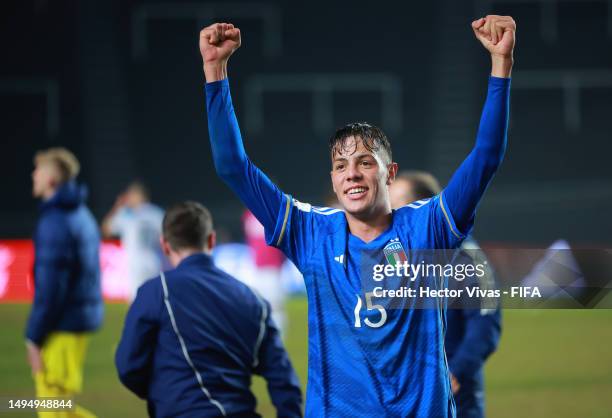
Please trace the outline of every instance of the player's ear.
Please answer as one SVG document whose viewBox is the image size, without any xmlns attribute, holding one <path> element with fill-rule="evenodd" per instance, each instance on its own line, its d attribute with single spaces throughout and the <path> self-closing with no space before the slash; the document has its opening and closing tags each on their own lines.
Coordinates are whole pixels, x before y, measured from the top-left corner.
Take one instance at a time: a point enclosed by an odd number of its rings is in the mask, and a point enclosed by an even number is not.
<svg viewBox="0 0 612 418">
<path fill-rule="evenodd" d="M 388 165 L 388 175 L 386 184 L 389 185 L 395 180 L 398 170 L 398 164 L 394 162 L 392 162 L 392 163 Z"/>
<path fill-rule="evenodd" d="M 210 234 L 207 239 L 207 250 L 211 252 L 216 245 L 216 232 L 213 230 Z"/>
<path fill-rule="evenodd" d="M 163 236 L 160 236 L 160 245 L 165 256 L 169 259 L 171 250 L 169 243 L 165 240 Z"/>
<path fill-rule="evenodd" d="M 48 178 L 48 186 L 53 189 L 59 187 L 60 183 L 59 172 L 58 174 L 57 170 L 53 170 L 51 175 Z"/>
</svg>

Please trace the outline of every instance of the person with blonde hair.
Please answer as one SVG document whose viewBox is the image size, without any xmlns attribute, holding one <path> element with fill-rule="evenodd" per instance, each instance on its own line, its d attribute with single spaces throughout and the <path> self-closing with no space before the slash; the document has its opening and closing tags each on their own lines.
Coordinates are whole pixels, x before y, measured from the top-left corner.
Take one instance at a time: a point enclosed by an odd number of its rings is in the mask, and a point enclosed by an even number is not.
<svg viewBox="0 0 612 418">
<path fill-rule="evenodd" d="M 101 292 L 99 257 L 100 236 L 95 219 L 85 204 L 86 188 L 75 181 L 81 166 L 74 154 L 63 148 L 51 148 L 40 152 L 34 156 L 33 187 L 32 192 L 34 197 L 41 200 L 40 216 L 34 237 L 35 258 L 34 271 L 34 298 L 26 329 L 26 348 L 35 383 L 37 397 L 51 397 L 72 398 L 82 390 L 83 368 L 89 334 L 101 326 L 103 315 L 103 304 Z M 47 412 L 39 412 L 39 416 L 60 418 L 69 417 L 95 417 L 92 413 L 81 407 L 73 404 L 70 409 Z"/>
</svg>

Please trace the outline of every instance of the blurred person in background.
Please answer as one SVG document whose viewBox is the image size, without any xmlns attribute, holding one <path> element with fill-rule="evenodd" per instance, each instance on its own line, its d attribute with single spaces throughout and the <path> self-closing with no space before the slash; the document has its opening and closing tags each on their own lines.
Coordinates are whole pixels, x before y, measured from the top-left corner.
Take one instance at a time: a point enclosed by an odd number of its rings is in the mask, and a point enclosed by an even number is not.
<svg viewBox="0 0 612 418">
<path fill-rule="evenodd" d="M 163 217 L 163 210 L 150 202 L 150 195 L 144 184 L 139 181 L 133 181 L 125 191 L 118 196 L 114 205 L 103 221 L 102 226 L 103 237 L 108 238 L 118 236 L 125 251 L 128 265 L 129 296 L 130 302 L 134 298 L 138 287 L 148 279 L 157 275 L 165 266 L 164 259 L 159 242 L 161 231 L 161 225 Z"/>
<path fill-rule="evenodd" d="M 501 312 L 499 305 L 494 309 L 479 309 L 472 306 L 448 308 L 446 312 L 447 325 L 445 344 L 451 376 L 451 382 L 457 408 L 457 418 L 483 418 L 485 413 L 484 400 L 484 383 L 483 366 L 488 357 L 496 350 L 501 332 Z M 438 181 L 432 174 L 422 171 L 405 171 L 397 174 L 396 178 L 389 188 L 389 192 L 393 209 L 397 209 L 416 201 L 432 198 L 442 191 Z M 479 259 L 484 256 L 477 242 L 470 236 L 462 244 L 460 249 L 470 256 L 477 254 Z M 492 271 L 488 269 L 482 280 L 493 280 Z M 489 286 L 482 283 L 476 283 L 482 288 Z"/>
<path fill-rule="evenodd" d="M 162 247 L 174 269 L 160 275 L 142 285 L 127 315 L 123 332 L 115 357 L 118 374 L 124 385 L 138 396 L 146 400 L 150 417 L 210 417 L 214 416 L 257 417 L 256 400 L 250 389 L 252 374 L 262 375 L 267 382 L 269 394 L 279 417 L 300 417 L 302 399 L 299 383 L 270 314 L 270 305 L 246 285 L 216 267 L 211 256 L 216 239 L 211 215 L 206 208 L 196 202 L 184 202 L 171 207 L 163 218 Z"/>
<path fill-rule="evenodd" d="M 41 200 L 40 216 L 34 237 L 35 258 L 34 269 L 34 285 L 35 295 L 26 330 L 26 343 L 28 358 L 35 380 L 37 397 L 56 397 L 71 398 L 82 390 L 84 361 L 90 332 L 100 328 L 103 318 L 103 302 L 101 293 L 99 255 L 100 237 L 96 221 L 85 204 L 87 190 L 75 180 L 80 168 L 77 158 L 68 150 L 61 148 L 52 148 L 36 153 L 34 160 L 35 169 L 32 174 L 33 186 L 33 196 Z M 95 417 L 92 413 L 77 405 L 71 412 L 40 412 L 38 416 L 51 417 Z"/>
<path fill-rule="evenodd" d="M 439 182 L 433 175 L 424 171 L 410 170 L 408 171 L 401 171 L 396 175 L 396 179 L 389 189 L 390 200 L 392 208 L 396 209 L 418 200 L 430 198 L 440 193 L 441 189 Z"/>
<path fill-rule="evenodd" d="M 288 295 L 303 295 L 306 291 L 302 275 L 292 261 L 270 246 L 262 247 L 261 242 L 265 242 L 265 237 L 260 235 L 263 227 L 251 224 L 256 218 L 245 215 L 251 211 L 245 211 L 243 218 L 243 226 L 245 230 L 245 236 L 247 243 L 239 242 L 227 242 L 216 245 L 213 252 L 213 259 L 218 268 L 240 280 L 261 294 L 272 306 L 272 318 L 283 336 L 288 326 L 288 318 L 285 311 L 285 303 Z M 251 217 L 251 221 L 244 222 Z"/>
<path fill-rule="evenodd" d="M 287 296 L 286 291 L 281 280 L 281 271 L 285 257 L 278 249 L 267 245 L 265 237 L 265 231 L 263 226 L 249 210 L 245 210 L 242 219 L 246 242 L 251 251 L 255 268 L 255 275 L 248 284 L 261 294 L 261 296 L 270 303 L 272 310 L 272 318 L 282 333 L 286 326 L 286 321 L 285 304 Z"/>
</svg>

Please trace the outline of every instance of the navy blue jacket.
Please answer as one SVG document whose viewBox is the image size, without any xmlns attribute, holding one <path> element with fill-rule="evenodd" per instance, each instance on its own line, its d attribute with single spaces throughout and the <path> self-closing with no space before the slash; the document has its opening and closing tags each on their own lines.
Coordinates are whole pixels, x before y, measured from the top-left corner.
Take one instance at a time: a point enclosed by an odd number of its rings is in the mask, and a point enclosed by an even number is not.
<svg viewBox="0 0 612 418">
<path fill-rule="evenodd" d="M 472 302 L 466 302 L 464 307 L 449 307 L 446 313 L 447 326 L 445 345 L 450 371 L 460 383 L 460 389 L 454 396 L 457 408 L 457 418 L 483 418 L 485 413 L 484 400 L 484 387 L 483 366 L 487 358 L 496 350 L 501 335 L 501 311 L 499 303 L 494 309 L 481 309 Z M 482 263 L 487 260 L 476 242 L 470 237 L 464 241 L 462 257 L 471 257 L 470 263 Z M 474 282 L 466 281 L 465 286 L 475 286 L 492 288 L 496 286 L 493 269 L 488 268 L 487 273 L 481 280 Z"/>
<path fill-rule="evenodd" d="M 299 383 L 281 342 L 278 331 L 270 318 L 270 306 L 247 286 L 214 266 L 211 257 L 205 254 L 195 254 L 184 259 L 177 268 L 147 282 L 141 286 L 127 315 L 122 337 L 114 358 L 121 382 L 138 396 L 147 400 L 150 417 L 216 417 L 225 416 L 258 417 L 255 411 L 256 401 L 250 389 L 252 374 L 262 375 L 267 381 L 268 390 L 279 417 L 300 417 L 302 400 Z"/>
<path fill-rule="evenodd" d="M 26 330 L 26 338 L 39 346 L 43 345 L 46 338 L 53 331 L 85 332 L 95 330 L 101 325 L 103 317 L 103 303 L 101 290 L 99 257 L 100 235 L 96 221 L 84 203 L 86 196 L 86 189 L 72 181 L 63 185 L 53 197 L 41 204 L 41 214 L 34 237 L 35 256 L 34 271 L 34 279 L 35 295 Z"/>
</svg>

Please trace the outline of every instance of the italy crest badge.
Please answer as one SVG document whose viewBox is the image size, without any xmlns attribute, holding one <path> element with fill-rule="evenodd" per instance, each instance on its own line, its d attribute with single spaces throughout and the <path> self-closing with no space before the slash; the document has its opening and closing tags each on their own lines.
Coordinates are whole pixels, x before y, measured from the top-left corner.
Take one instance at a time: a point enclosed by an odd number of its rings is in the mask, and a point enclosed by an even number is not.
<svg viewBox="0 0 612 418">
<path fill-rule="evenodd" d="M 385 257 L 387 261 L 390 265 L 396 265 L 401 264 L 407 261 L 407 256 L 399 239 L 400 238 L 391 239 L 383 249 Z"/>
</svg>

